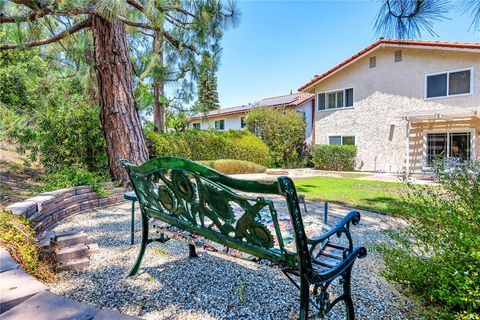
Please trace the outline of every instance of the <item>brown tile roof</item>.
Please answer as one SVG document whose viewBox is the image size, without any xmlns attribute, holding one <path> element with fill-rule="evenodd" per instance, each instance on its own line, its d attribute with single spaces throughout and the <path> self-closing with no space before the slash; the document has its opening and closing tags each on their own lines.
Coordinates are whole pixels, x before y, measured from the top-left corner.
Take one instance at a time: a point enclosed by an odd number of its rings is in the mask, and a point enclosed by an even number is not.
<svg viewBox="0 0 480 320">
<path fill-rule="evenodd" d="M 435 48 L 444 49 L 454 49 L 463 50 L 467 49 L 474 50 L 480 50 L 480 43 L 470 43 L 452 42 L 436 41 L 414 40 L 408 40 L 390 39 L 380 38 L 379 40 L 342 62 L 321 75 L 315 77 L 307 83 L 300 87 L 297 91 L 302 91 L 324 79 L 332 74 L 367 54 L 383 46 L 410 46 Z"/>
</svg>

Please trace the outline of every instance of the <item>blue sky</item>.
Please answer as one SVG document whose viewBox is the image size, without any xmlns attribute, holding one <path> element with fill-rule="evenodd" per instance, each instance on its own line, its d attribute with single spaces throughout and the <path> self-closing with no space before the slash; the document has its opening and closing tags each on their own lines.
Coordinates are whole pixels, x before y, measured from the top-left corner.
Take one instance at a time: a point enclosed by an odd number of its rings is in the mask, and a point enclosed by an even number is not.
<svg viewBox="0 0 480 320">
<path fill-rule="evenodd" d="M 218 87 L 220 102 L 222 108 L 245 104 L 266 97 L 296 92 L 298 87 L 310 80 L 314 74 L 320 74 L 377 40 L 379 36 L 373 32 L 373 22 L 380 5 L 377 1 L 236 1 L 242 14 L 237 28 L 227 30 L 222 41 L 223 51 L 218 74 Z M 449 14 L 450 19 L 435 23 L 434 28 L 439 37 L 433 37 L 425 32 L 421 39 L 453 41 L 480 42 L 480 33 L 469 30 L 471 18 L 453 9 Z"/>
</svg>

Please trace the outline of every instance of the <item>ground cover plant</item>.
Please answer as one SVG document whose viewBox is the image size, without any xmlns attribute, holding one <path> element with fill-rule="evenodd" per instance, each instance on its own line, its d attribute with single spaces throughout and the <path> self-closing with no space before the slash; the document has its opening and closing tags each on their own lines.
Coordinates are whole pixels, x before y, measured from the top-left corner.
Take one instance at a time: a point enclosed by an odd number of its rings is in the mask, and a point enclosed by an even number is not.
<svg viewBox="0 0 480 320">
<path fill-rule="evenodd" d="M 379 245 L 377 249 L 384 257 L 387 268 L 385 272 L 388 279 L 398 283 L 407 291 L 416 295 L 434 307 L 427 309 L 426 317 L 434 319 L 480 319 L 480 162 L 476 161 L 453 171 L 440 170 L 440 188 L 428 188 L 424 186 L 412 185 L 405 200 L 411 209 L 403 212 L 403 217 L 410 222 L 409 226 L 403 229 L 390 232 L 393 242 Z"/>
<path fill-rule="evenodd" d="M 29 190 L 31 194 L 35 194 L 60 189 L 87 185 L 93 187 L 93 191 L 101 195 L 107 195 L 108 191 L 103 188 L 102 184 L 110 181 L 110 177 L 106 173 L 102 175 L 90 171 L 82 165 L 70 165 L 72 166 L 65 167 L 59 170 L 40 177 L 39 180 L 44 183 L 36 186 L 32 186 Z"/>
<path fill-rule="evenodd" d="M 19 216 L 0 210 L 0 246 L 6 249 L 10 254 L 20 265 L 25 271 L 41 279 L 47 280 L 53 277 L 53 273 L 48 262 L 49 258 L 37 243 L 35 231 L 34 231 L 30 221 L 23 216 Z"/>
<path fill-rule="evenodd" d="M 199 163 L 225 174 L 239 174 L 258 173 L 262 173 L 266 171 L 266 167 L 257 164 L 249 161 L 238 160 L 226 159 L 222 159 L 220 160 L 196 161 Z"/>
<path fill-rule="evenodd" d="M 388 214 L 401 215 L 405 210 L 409 210 L 406 202 L 401 195 L 408 191 L 406 184 L 402 183 L 361 180 L 359 180 L 354 177 L 321 177 L 316 177 L 297 179 L 295 181 L 297 192 L 305 195 L 307 199 L 312 200 L 325 201 L 337 203 L 352 207 Z"/>
</svg>

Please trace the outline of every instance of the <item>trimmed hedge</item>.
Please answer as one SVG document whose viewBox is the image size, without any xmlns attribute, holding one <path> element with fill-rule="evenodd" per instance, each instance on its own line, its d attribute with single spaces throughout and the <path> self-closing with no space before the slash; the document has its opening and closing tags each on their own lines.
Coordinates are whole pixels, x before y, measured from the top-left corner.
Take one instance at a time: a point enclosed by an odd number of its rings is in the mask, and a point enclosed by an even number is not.
<svg viewBox="0 0 480 320">
<path fill-rule="evenodd" d="M 156 133 L 149 130 L 145 130 L 145 137 L 150 158 L 162 156 L 176 156 L 196 160 L 213 160 L 226 159 L 243 160 L 266 166 L 269 162 L 269 150 L 266 144 L 259 138 L 245 130 L 214 131 L 212 130 L 190 130 L 166 134 Z"/>
<path fill-rule="evenodd" d="M 263 173 L 266 171 L 266 167 L 249 161 L 240 160 L 224 159 L 219 160 L 212 160 L 196 161 L 199 163 L 206 166 L 225 174 L 236 174 L 259 173 Z"/>
<path fill-rule="evenodd" d="M 313 160 L 315 169 L 325 170 L 346 171 L 353 171 L 355 167 L 356 147 L 351 145 L 318 145 L 314 147 L 313 154 Z"/>
</svg>

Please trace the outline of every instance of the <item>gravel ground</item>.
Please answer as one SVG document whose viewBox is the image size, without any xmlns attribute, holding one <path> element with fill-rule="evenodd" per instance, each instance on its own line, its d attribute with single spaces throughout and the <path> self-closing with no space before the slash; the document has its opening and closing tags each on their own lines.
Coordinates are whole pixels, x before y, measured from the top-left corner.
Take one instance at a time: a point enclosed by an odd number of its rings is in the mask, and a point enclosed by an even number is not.
<svg viewBox="0 0 480 320">
<path fill-rule="evenodd" d="M 91 242 L 97 242 L 101 251 L 92 257 L 89 268 L 83 271 L 60 273 L 55 281 L 49 284 L 51 292 L 101 307 L 111 308 L 120 312 L 148 319 L 199 319 L 203 320 L 218 319 L 294 319 L 299 305 L 298 291 L 277 269 L 232 257 L 225 254 L 196 249 L 200 258 L 188 259 L 188 247 L 184 241 L 172 240 L 164 244 L 156 243 L 149 244 L 139 276 L 127 277 L 128 270 L 133 264 L 139 249 L 140 229 L 140 219 L 137 207 L 136 226 L 136 245 L 130 247 L 130 203 L 123 203 L 114 207 L 87 212 L 68 218 L 55 228 L 56 232 L 86 230 Z M 412 317 L 413 305 L 380 275 L 383 260 L 370 250 L 367 257 L 356 262 L 352 276 L 352 289 L 357 319 L 406 319 Z M 362 223 L 352 228 L 355 243 L 365 245 L 368 249 L 372 244 L 387 240 L 382 230 L 401 227 L 402 221 L 383 215 L 362 211 Z M 330 226 L 347 212 L 346 208 L 331 205 Z M 310 213 L 322 217 L 322 203 L 306 201 Z M 342 303 L 330 312 L 329 319 L 344 319 Z M 275 200 L 276 207 L 280 211 L 282 206 L 281 201 Z M 336 291 L 337 285 L 331 288 Z"/>
</svg>

